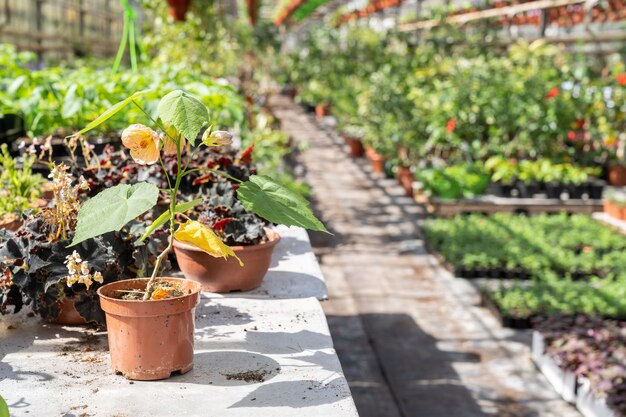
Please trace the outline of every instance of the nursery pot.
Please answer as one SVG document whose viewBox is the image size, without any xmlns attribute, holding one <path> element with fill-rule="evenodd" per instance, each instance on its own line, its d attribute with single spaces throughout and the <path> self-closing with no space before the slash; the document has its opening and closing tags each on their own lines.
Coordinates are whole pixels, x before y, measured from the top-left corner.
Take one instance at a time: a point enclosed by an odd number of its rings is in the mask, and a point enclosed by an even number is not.
<svg viewBox="0 0 626 417">
<path fill-rule="evenodd" d="M 216 258 L 193 246 L 180 241 L 174 240 L 174 248 L 178 264 L 183 274 L 186 278 L 200 283 L 204 291 L 225 293 L 233 291 L 246 291 L 259 287 L 270 266 L 274 249 L 280 240 L 280 236 L 275 230 L 265 229 L 268 241 L 256 245 L 246 246 L 235 246 L 231 247 L 244 264 L 243 268 L 233 256 L 225 260 L 221 258 Z"/>
<path fill-rule="evenodd" d="M 188 10 L 191 0 L 167 0 L 169 7 L 169 13 L 172 18 L 176 21 L 186 21 L 186 14 Z"/>
<path fill-rule="evenodd" d="M 17 219 L 1 220 L 0 221 L 0 230 L 7 230 L 13 232 L 17 231 L 22 225 L 23 223 L 21 219 L 19 218 L 15 218 Z"/>
<path fill-rule="evenodd" d="M 155 380 L 168 378 L 173 372 L 184 374 L 193 368 L 194 316 L 195 308 L 199 301 L 200 285 L 196 282 L 188 280 L 168 277 L 158 279 L 178 283 L 185 295 L 170 299 L 142 301 L 138 300 L 133 301 L 114 298 L 117 294 L 116 290 L 144 290 L 149 279 L 145 278 L 119 281 L 102 286 L 98 290 L 101 306 L 106 315 L 109 346 L 113 371 L 133 380 Z"/>
<path fill-rule="evenodd" d="M 403 188 L 405 192 L 405 195 L 410 197 L 413 196 L 413 190 L 412 186 L 413 182 L 413 175 L 409 167 L 397 166 L 397 178 L 398 182 Z"/>
<path fill-rule="evenodd" d="M 613 216 L 619 220 L 626 221 L 626 205 L 622 205 L 616 204 L 615 207 L 615 216 Z"/>
<path fill-rule="evenodd" d="M 366 153 L 367 157 L 370 162 L 373 172 L 379 174 L 385 174 L 385 158 L 379 153 L 372 148 L 367 148 Z"/>
<path fill-rule="evenodd" d="M 360 139 L 355 138 L 346 136 L 345 141 L 349 148 L 349 156 L 353 158 L 358 158 L 363 156 L 364 154 L 364 148 L 363 144 Z"/>
<path fill-rule="evenodd" d="M 610 184 L 614 186 L 626 186 L 626 167 L 621 165 L 611 165 L 608 169 L 608 179 Z"/>
<path fill-rule="evenodd" d="M 86 324 L 86 320 L 80 315 L 75 306 L 75 299 L 72 297 L 65 297 L 60 301 L 58 302 L 58 306 L 59 312 L 56 320 L 55 321 L 56 324 L 67 325 L 82 325 Z"/>
<path fill-rule="evenodd" d="M 321 104 L 317 104 L 315 107 L 315 111 L 316 117 L 317 119 L 321 119 L 329 114 L 329 106 L 327 105 Z"/>
</svg>

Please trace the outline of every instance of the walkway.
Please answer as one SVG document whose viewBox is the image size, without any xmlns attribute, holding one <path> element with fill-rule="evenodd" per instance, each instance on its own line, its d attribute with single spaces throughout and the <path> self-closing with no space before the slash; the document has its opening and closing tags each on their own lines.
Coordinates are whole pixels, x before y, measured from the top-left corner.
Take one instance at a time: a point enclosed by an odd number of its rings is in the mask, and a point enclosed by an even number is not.
<svg viewBox="0 0 626 417">
<path fill-rule="evenodd" d="M 361 417 L 445 417 L 512 416 L 570 417 L 579 416 L 575 409 L 559 399 L 547 382 L 535 369 L 530 360 L 530 333 L 503 329 L 490 313 L 478 306 L 478 293 L 467 281 L 455 278 L 439 267 L 424 248 L 418 225 L 422 214 L 421 209 L 401 192 L 393 180 L 380 179 L 371 173 L 363 160 L 352 160 L 346 156 L 341 140 L 330 130 L 321 130 L 316 122 L 285 97 L 273 96 L 269 102 L 273 112 L 281 121 L 283 130 L 292 136 L 295 141 L 309 143 L 309 148 L 299 157 L 314 192 L 316 209 L 335 236 L 312 234 L 312 240 L 329 287 L 329 300 L 323 304 L 337 351 Z"/>
</svg>

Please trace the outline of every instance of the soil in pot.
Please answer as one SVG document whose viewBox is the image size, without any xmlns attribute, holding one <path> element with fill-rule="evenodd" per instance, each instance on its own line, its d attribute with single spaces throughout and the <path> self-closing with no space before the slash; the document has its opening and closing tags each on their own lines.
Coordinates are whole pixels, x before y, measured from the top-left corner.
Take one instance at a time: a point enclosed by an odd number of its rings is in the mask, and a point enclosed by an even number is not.
<svg viewBox="0 0 626 417">
<path fill-rule="evenodd" d="M 273 252 L 280 239 L 280 235 L 274 230 L 266 229 L 268 240 L 257 245 L 245 246 L 235 246 L 231 247 L 244 264 L 243 268 L 234 257 L 228 259 L 216 258 L 193 246 L 180 241 L 174 240 L 174 249 L 179 267 L 186 278 L 200 283 L 204 291 L 225 293 L 235 291 L 247 291 L 259 287 L 270 266 Z"/>
<path fill-rule="evenodd" d="M 199 301 L 200 285 L 196 282 L 188 280 L 168 277 L 159 279 L 160 282 L 168 284 L 161 287 L 165 293 L 162 299 L 145 301 L 138 300 L 140 292 L 144 291 L 149 280 L 148 278 L 117 281 L 98 288 L 101 306 L 106 315 L 109 346 L 113 371 L 133 380 L 155 380 L 168 378 L 172 373 L 184 374 L 193 368 L 194 316 L 195 308 Z M 176 292 L 168 290 L 173 285 Z"/>
</svg>

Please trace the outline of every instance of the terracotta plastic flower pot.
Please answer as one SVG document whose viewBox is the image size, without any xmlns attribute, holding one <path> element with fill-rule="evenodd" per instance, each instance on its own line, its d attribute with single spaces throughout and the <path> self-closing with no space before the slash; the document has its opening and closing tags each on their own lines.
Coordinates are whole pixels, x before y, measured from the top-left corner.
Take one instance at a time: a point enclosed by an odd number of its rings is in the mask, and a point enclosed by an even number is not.
<svg viewBox="0 0 626 417">
<path fill-rule="evenodd" d="M 184 374 L 193 368 L 194 312 L 199 301 L 200 285 L 196 282 L 188 280 L 168 277 L 158 279 L 177 283 L 185 295 L 169 299 L 142 301 L 123 300 L 116 298 L 118 290 L 144 290 L 149 279 L 145 278 L 119 281 L 102 286 L 98 290 L 101 306 L 105 313 L 113 372 L 120 373 L 130 380 L 155 380 L 168 378 L 174 372 Z"/>
<path fill-rule="evenodd" d="M 603 202 L 603 212 L 611 216 L 612 214 L 612 203 L 609 199 L 605 199 Z"/>
<path fill-rule="evenodd" d="M 379 153 L 372 148 L 367 147 L 366 151 L 366 155 L 371 165 L 373 172 L 379 174 L 385 174 L 385 158 Z"/>
<path fill-rule="evenodd" d="M 613 165 L 608 167 L 608 179 L 610 184 L 614 186 L 626 186 L 626 167 L 621 165 Z"/>
<path fill-rule="evenodd" d="M 280 236 L 275 230 L 265 229 L 268 237 L 268 241 L 253 246 L 232 246 L 234 251 L 244 264 L 243 268 L 236 259 L 232 257 L 226 260 L 222 258 L 216 258 L 193 246 L 174 239 L 174 248 L 179 267 L 186 278 L 200 283 L 204 291 L 225 293 L 235 291 L 246 291 L 259 287 L 270 266 L 274 248 L 280 240 Z"/>
<path fill-rule="evenodd" d="M 0 220 L 0 230 L 6 230 L 14 232 L 18 230 L 21 227 L 23 223 L 21 219 L 8 219 L 6 220 Z"/>
<path fill-rule="evenodd" d="M 621 209 L 619 205 L 612 201 L 611 200 L 609 208 L 609 212 L 610 216 L 616 219 L 620 219 L 621 215 Z"/>
<path fill-rule="evenodd" d="M 409 167 L 398 166 L 397 171 L 397 179 L 398 183 L 402 186 L 405 192 L 405 195 L 409 197 L 413 195 L 413 175 Z"/>
<path fill-rule="evenodd" d="M 316 117 L 317 119 L 321 119 L 329 114 L 329 105 L 317 104 L 315 107 L 315 111 Z"/>
<path fill-rule="evenodd" d="M 348 146 L 349 150 L 349 156 L 352 158 L 358 158 L 364 156 L 364 148 L 363 144 L 361 140 L 356 138 L 346 136 L 345 141 Z"/>
<path fill-rule="evenodd" d="M 58 303 L 59 313 L 57 318 L 55 321 L 56 324 L 67 325 L 82 325 L 86 324 L 86 320 L 80 315 L 75 306 L 75 302 L 74 298 L 70 297 L 65 297 Z"/>
<path fill-rule="evenodd" d="M 176 21 L 186 21 L 186 14 L 189 8 L 191 0 L 167 0 L 169 7 L 169 13 L 172 18 Z"/>
</svg>

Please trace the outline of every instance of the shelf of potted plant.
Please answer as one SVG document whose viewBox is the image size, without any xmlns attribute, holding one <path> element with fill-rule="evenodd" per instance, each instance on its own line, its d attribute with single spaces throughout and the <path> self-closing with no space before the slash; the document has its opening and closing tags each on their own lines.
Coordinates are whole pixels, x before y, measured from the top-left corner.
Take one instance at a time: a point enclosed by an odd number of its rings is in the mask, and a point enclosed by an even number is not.
<svg viewBox="0 0 626 417">
<path fill-rule="evenodd" d="M 158 276 L 160 266 L 177 240 L 197 247 L 214 257 L 237 257 L 234 251 L 222 242 L 212 229 L 197 220 L 192 220 L 184 213 L 201 203 L 200 199 L 177 204 L 182 178 L 201 168 L 189 168 L 189 161 L 182 163 L 183 149 L 187 143 L 196 149 L 197 136 L 208 122 L 208 110 L 199 100 L 180 90 L 175 90 L 162 98 L 158 106 L 158 120 L 153 119 L 145 109 L 137 103 L 143 92 L 136 93 L 109 109 L 76 135 L 81 135 L 96 127 L 131 104 L 139 108 L 161 134 L 142 124 L 131 125 L 122 133 L 122 142 L 130 151 L 131 157 L 140 165 L 161 164 L 168 186 L 165 192 L 169 200 L 169 209 L 155 219 L 138 242 L 147 241 L 156 230 L 167 224 L 170 236 L 168 245 L 158 255 L 150 278 L 137 279 L 107 284 L 98 289 L 102 307 L 106 314 L 111 355 L 113 370 L 131 379 L 149 380 L 167 378 L 173 372 L 186 373 L 193 367 L 193 312 L 198 301 L 201 288 L 198 282 Z M 77 218 L 76 231 L 70 247 L 103 234 L 120 229 L 127 223 L 156 205 L 160 188 L 147 182 L 132 184 L 121 184 L 105 189 L 87 201 L 81 208 Z M 243 182 L 215 168 L 205 167 L 203 171 L 223 176 L 238 183 L 238 198 L 246 208 L 271 221 L 325 231 L 324 226 L 314 217 L 305 201 L 269 178 L 256 175 Z M 209 126 L 202 135 L 200 146 L 213 147 L 231 144 L 231 135 L 223 131 L 213 131 Z M 161 149 L 166 154 L 175 154 L 178 168 L 173 177 L 168 174 L 162 159 Z M 168 326 L 173 319 L 177 325 Z"/>
</svg>

